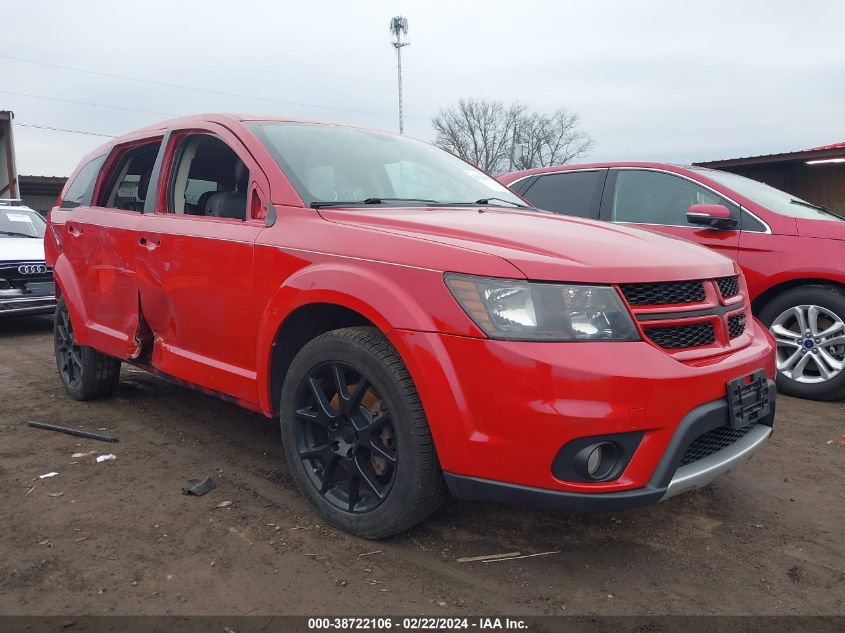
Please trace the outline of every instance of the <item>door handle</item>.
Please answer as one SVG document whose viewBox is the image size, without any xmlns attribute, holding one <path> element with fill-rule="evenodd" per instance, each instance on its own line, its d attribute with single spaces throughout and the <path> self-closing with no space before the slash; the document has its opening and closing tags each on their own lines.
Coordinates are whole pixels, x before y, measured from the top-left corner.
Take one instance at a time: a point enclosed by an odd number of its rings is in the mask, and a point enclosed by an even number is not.
<svg viewBox="0 0 845 633">
<path fill-rule="evenodd" d="M 156 240 L 148 239 L 144 237 L 139 237 L 139 244 L 150 251 L 154 250 L 160 246 L 160 240 Z"/>
<path fill-rule="evenodd" d="M 82 230 L 76 226 L 72 224 L 68 224 L 67 229 L 69 234 L 76 237 L 76 236 L 80 236 L 82 234 Z"/>
</svg>

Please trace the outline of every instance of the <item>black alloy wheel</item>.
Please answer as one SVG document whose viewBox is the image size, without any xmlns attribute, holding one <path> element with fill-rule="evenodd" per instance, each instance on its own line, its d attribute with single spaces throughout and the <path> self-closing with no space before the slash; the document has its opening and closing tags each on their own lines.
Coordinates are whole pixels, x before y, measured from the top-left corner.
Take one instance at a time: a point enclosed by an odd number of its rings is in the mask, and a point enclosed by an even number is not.
<svg viewBox="0 0 845 633">
<path fill-rule="evenodd" d="M 299 350 L 286 372 L 280 398 L 280 422 L 283 447 L 293 478 L 304 497 L 326 522 L 363 538 L 378 539 L 395 535 L 422 521 L 436 511 L 446 494 L 445 484 L 427 418 L 413 380 L 397 351 L 383 333 L 373 327 L 360 326 L 332 330 L 316 336 Z"/>
<path fill-rule="evenodd" d="M 81 345 L 77 341 L 72 319 L 65 300 L 62 296 L 57 303 L 54 319 L 54 351 L 60 378 L 67 393 L 76 400 L 90 400 L 111 395 L 118 386 L 120 374 L 121 361 L 87 346 Z"/>
<path fill-rule="evenodd" d="M 83 367 L 82 360 L 82 349 L 76 342 L 67 306 L 63 304 L 57 311 L 55 329 L 55 351 L 58 367 L 63 381 L 67 386 L 74 388 L 78 386 L 82 378 Z"/>
<path fill-rule="evenodd" d="M 296 400 L 295 421 L 298 453 L 310 482 L 331 505 L 349 512 L 369 512 L 383 503 L 392 488 L 398 465 L 397 438 L 386 402 L 363 371 L 345 362 L 331 361 L 320 365 L 313 369 L 302 382 Z"/>
</svg>

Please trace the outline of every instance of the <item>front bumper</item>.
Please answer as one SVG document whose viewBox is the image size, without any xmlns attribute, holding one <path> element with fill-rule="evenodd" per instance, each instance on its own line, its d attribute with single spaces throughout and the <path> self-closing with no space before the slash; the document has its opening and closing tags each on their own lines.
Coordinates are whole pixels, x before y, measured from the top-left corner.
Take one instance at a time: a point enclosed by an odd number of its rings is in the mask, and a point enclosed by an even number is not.
<svg viewBox="0 0 845 633">
<path fill-rule="evenodd" d="M 18 297 L 4 298 L 0 297 L 0 317 L 4 316 L 41 314 L 54 313 L 57 299 L 52 295 L 47 296 L 31 297 Z"/>
<path fill-rule="evenodd" d="M 691 442 L 704 433 L 728 424 L 728 400 L 719 400 L 696 408 L 680 423 L 671 443 L 647 485 L 638 489 L 605 493 L 576 493 L 556 491 L 445 473 L 446 481 L 450 491 L 456 497 L 471 500 L 513 503 L 551 510 L 563 510 L 585 512 L 601 512 L 618 511 L 650 505 L 689 491 L 702 488 L 747 460 L 759 450 L 772 433 L 774 409 L 767 420 L 753 425 L 748 433 L 728 446 L 696 461 L 682 466 L 678 465 Z M 770 381 L 769 388 L 772 401 L 775 397 L 775 384 Z"/>
<path fill-rule="evenodd" d="M 680 467 L 687 424 L 701 432 L 723 425 L 727 419 L 726 382 L 765 369 L 769 378 L 774 378 L 774 348 L 764 329 L 754 321 L 747 346 L 705 359 L 682 361 L 645 342 L 603 343 L 547 343 L 513 342 L 399 330 L 390 333 L 390 337 L 404 359 L 417 386 L 431 427 L 441 464 L 454 495 L 469 498 L 519 501 L 542 507 L 593 509 L 621 508 L 648 505 L 692 487 L 703 485 L 757 450 L 770 429 L 752 434 L 760 440 L 739 455 L 720 454 L 720 462 L 698 464 L 701 468 Z M 551 470 L 560 448 L 579 438 L 633 432 L 643 434 L 630 460 L 616 479 L 599 483 L 558 479 Z"/>
</svg>

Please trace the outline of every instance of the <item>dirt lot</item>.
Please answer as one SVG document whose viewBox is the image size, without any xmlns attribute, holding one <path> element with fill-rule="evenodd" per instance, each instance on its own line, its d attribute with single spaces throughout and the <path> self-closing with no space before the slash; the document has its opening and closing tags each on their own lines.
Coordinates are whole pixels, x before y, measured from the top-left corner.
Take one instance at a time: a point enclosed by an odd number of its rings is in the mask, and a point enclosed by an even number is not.
<svg viewBox="0 0 845 633">
<path fill-rule="evenodd" d="M 775 436 L 760 456 L 707 489 L 647 509 L 614 515 L 572 515 L 451 501 L 427 523 L 400 537 L 376 543 L 355 538 L 318 523 L 296 490 L 282 457 L 277 426 L 258 415 L 125 367 L 118 395 L 109 400 L 82 404 L 65 397 L 52 358 L 51 320 L 41 317 L 0 322 L 0 614 L 515 614 L 845 614 L 845 500 L 843 475 L 845 404 L 804 402 L 781 397 Z M 34 419 L 106 429 L 121 438 L 116 445 L 26 427 Z M 560 550 L 559 554 L 495 563 L 456 563 L 458 557 L 513 551 L 528 553 Z M 200 499 L 179 494 L 187 479 L 213 476 L 219 487 Z M 59 473 L 29 492 L 34 477 L 53 470 Z M 98 464 L 94 455 L 111 452 L 117 460 Z M 95 454 L 73 459 L 73 452 Z"/>
</svg>

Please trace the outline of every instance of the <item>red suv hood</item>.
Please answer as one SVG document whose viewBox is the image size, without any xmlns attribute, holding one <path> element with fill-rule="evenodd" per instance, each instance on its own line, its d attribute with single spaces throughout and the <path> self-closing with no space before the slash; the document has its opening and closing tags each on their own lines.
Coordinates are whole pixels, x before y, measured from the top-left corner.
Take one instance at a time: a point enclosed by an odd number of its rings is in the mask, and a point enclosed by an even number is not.
<svg viewBox="0 0 845 633">
<path fill-rule="evenodd" d="M 505 259 L 518 268 L 530 279 L 539 280 L 616 283 L 639 281 L 670 281 L 728 276 L 737 273 L 734 263 L 723 256 L 692 243 L 643 230 L 558 215 L 487 208 L 392 208 L 366 209 L 321 209 L 320 213 L 326 220 L 373 229 L 491 254 Z M 445 271 L 451 269 L 449 260 L 425 264 Z"/>
<path fill-rule="evenodd" d="M 827 220 L 819 220 L 799 218 L 797 221 L 797 226 L 798 234 L 802 237 L 821 238 L 826 239 L 845 240 L 845 221 L 835 219 Z"/>
</svg>

